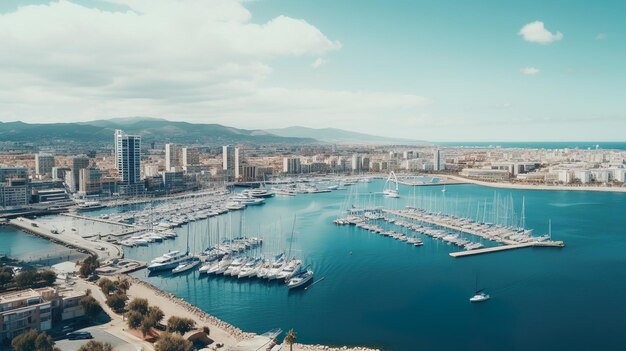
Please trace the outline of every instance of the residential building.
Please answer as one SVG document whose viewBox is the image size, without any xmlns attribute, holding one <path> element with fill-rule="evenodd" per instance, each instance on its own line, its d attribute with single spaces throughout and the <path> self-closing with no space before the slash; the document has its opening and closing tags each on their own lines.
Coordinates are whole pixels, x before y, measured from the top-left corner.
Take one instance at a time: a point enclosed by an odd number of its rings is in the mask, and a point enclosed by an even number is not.
<svg viewBox="0 0 626 351">
<path fill-rule="evenodd" d="M 72 181 L 70 187 L 71 192 L 75 192 L 79 190 L 80 178 L 80 169 L 88 168 L 90 164 L 90 159 L 86 156 L 83 155 L 79 156 L 75 156 L 72 160 Z"/>
<path fill-rule="evenodd" d="M 285 157 L 284 159 L 283 157 L 283 172 L 285 173 L 292 174 L 296 174 L 301 172 L 301 163 L 299 158 L 289 158 Z"/>
<path fill-rule="evenodd" d="M 121 161 L 119 165 L 119 172 L 122 179 L 119 188 L 119 192 L 123 195 L 136 195 L 144 192 L 144 184 L 141 180 L 141 137 L 137 135 L 130 135 L 123 133 L 119 138 L 120 142 L 118 150 Z"/>
<path fill-rule="evenodd" d="M 55 156 L 48 154 L 36 154 L 35 157 L 35 166 L 36 174 L 40 176 L 52 176 L 52 168 L 55 167 Z"/>
<path fill-rule="evenodd" d="M 44 331 L 52 329 L 54 323 L 64 321 L 83 316 L 84 312 L 80 304 L 80 299 L 86 294 L 77 291 L 55 287 L 45 287 L 47 288 L 30 289 L 8 292 L 0 294 L 0 343 L 9 341 L 18 335 L 26 331 L 33 329 Z"/>
<path fill-rule="evenodd" d="M 181 151 L 176 145 L 168 142 L 165 146 L 165 171 L 173 171 L 180 170 L 181 166 L 182 166 L 181 161 Z"/>
<path fill-rule="evenodd" d="M 184 147 L 181 151 L 181 157 L 182 155 L 181 163 L 183 167 L 192 165 L 196 165 L 200 163 L 198 150 L 196 148 Z"/>
<path fill-rule="evenodd" d="M 64 180 L 65 178 L 65 173 L 68 172 L 68 173 L 71 172 L 71 168 L 63 167 L 53 167 L 51 173 L 51 177 L 54 179 L 59 179 Z"/>
<path fill-rule="evenodd" d="M 235 153 L 235 148 L 231 145 L 226 145 L 222 147 L 222 159 L 223 157 L 222 168 L 224 173 L 228 180 L 232 180 L 235 175 L 236 162 Z"/>
</svg>

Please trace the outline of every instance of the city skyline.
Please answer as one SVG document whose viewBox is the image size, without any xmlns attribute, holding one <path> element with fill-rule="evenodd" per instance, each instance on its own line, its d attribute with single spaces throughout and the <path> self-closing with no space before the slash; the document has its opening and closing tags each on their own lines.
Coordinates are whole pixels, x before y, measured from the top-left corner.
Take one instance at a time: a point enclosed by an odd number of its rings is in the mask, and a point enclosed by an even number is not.
<svg viewBox="0 0 626 351">
<path fill-rule="evenodd" d="M 425 1 L 396 3 L 392 8 L 366 1 L 355 11 L 348 3 L 267 1 L 250 2 L 228 1 L 46 1 L 14 1 L 0 6 L 0 45 L 13 49 L 5 53 L 0 73 L 7 85 L 0 95 L 0 121 L 49 122 L 82 121 L 132 116 L 145 116 L 197 123 L 216 123 L 245 129 L 264 129 L 294 126 L 333 127 L 378 135 L 434 141 L 532 141 L 571 140 L 621 141 L 620 131 L 626 124 L 621 115 L 624 47 L 619 43 L 625 32 L 618 15 L 625 5 L 614 1 L 601 8 L 581 2 L 541 4 L 533 1 L 514 5 L 491 2 L 477 9 L 468 4 L 448 4 Z"/>
</svg>

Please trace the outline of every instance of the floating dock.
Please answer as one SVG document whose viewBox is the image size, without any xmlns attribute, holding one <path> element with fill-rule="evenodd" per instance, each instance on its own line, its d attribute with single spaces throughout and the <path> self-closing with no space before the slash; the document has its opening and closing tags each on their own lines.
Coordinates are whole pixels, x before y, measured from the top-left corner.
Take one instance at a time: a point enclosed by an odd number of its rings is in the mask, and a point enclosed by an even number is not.
<svg viewBox="0 0 626 351">
<path fill-rule="evenodd" d="M 418 213 L 408 213 L 403 211 L 383 209 L 383 212 L 400 217 L 408 218 L 433 225 L 473 235 L 488 240 L 502 243 L 503 245 L 493 247 L 470 250 L 450 253 L 450 256 L 455 258 L 490 253 L 516 249 L 530 247 L 552 247 L 561 248 L 565 246 L 564 241 L 533 241 L 520 243 L 520 242 L 508 239 L 495 235 L 491 235 L 467 228 L 455 225 L 438 220 L 436 216 L 430 215 L 425 216 Z"/>
</svg>

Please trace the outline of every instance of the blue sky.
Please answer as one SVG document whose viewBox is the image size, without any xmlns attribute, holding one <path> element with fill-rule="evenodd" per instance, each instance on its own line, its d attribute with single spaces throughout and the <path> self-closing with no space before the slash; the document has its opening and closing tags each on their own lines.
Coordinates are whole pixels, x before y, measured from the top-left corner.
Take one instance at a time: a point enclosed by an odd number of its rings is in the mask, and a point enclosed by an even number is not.
<svg viewBox="0 0 626 351">
<path fill-rule="evenodd" d="M 72 1 L 88 9 L 100 9 L 93 17 L 98 26 L 79 22 L 82 11 L 70 6 L 42 7 L 35 13 L 27 13 L 20 4 L 50 4 L 46 1 L 0 2 L 0 42 L 18 48 L 21 55 L 37 55 L 36 47 L 21 44 L 34 40 L 56 41 L 63 34 L 69 44 L 77 26 L 103 48 L 103 56 L 115 63 L 105 69 L 103 62 L 90 66 L 85 63 L 95 49 L 78 45 L 60 56 L 80 59 L 77 70 L 54 59 L 46 65 L 25 63 L 18 54 L 4 61 L 5 74 L 21 74 L 26 82 L 22 90 L 35 96 L 0 94 L 0 120 L 80 120 L 133 115 L 142 115 L 253 128 L 290 126 L 335 127 L 370 133 L 439 141 L 468 140 L 556 140 L 624 140 L 626 97 L 626 26 L 620 17 L 626 11 L 626 3 L 604 1 L 601 6 L 588 1 L 358 1 L 312 1 L 260 0 L 220 6 L 231 1 L 181 1 L 175 11 L 160 12 L 154 2 L 170 7 L 173 0 Z M 17 31 L 15 23 L 26 23 L 38 19 L 48 21 L 66 17 L 69 24 L 51 38 L 24 28 L 25 37 L 7 38 L 7 28 Z M 176 46 L 176 57 L 161 49 L 144 59 L 125 64 L 120 51 L 137 46 L 133 34 L 140 40 L 152 40 L 166 47 Z M 526 25 L 539 20 L 554 39 L 559 31 L 559 39 L 545 44 L 526 40 L 518 33 Z M 191 13 L 219 13 L 212 26 L 204 29 L 205 20 L 183 20 Z M 173 39 L 157 25 L 184 27 Z M 111 20 L 101 13 L 115 10 L 125 16 Z M 139 54 L 129 49 L 128 56 L 135 60 Z M 47 33 L 54 32 L 58 27 L 48 24 Z M 150 16 L 126 18 L 131 13 Z M 237 23 L 237 27 L 223 25 L 224 21 Z M 42 48 L 48 55 L 54 47 Z M 131 38 L 118 38 L 128 32 Z M 190 57 L 179 54 L 188 50 Z M 120 79 L 107 80 L 109 75 Z"/>
</svg>

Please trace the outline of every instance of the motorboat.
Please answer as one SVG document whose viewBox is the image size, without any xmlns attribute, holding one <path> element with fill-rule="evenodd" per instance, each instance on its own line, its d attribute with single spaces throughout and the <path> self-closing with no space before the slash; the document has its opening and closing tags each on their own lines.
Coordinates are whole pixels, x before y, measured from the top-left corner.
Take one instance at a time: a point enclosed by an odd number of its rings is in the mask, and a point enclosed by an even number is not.
<svg viewBox="0 0 626 351">
<path fill-rule="evenodd" d="M 147 269 L 152 272 L 155 271 L 169 270 L 175 268 L 180 264 L 190 258 L 188 252 L 171 251 L 163 255 L 152 260 Z"/>
</svg>

